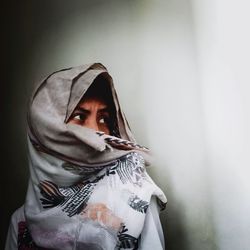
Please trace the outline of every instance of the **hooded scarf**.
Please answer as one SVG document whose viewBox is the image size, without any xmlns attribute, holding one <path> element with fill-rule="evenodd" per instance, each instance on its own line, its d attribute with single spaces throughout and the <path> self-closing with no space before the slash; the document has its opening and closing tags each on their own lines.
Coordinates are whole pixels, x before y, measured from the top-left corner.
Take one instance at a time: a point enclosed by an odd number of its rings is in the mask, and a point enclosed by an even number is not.
<svg viewBox="0 0 250 250">
<path fill-rule="evenodd" d="M 152 197 L 156 197 L 159 205 L 163 207 L 166 202 L 166 197 L 149 176 L 144 167 L 150 164 L 149 150 L 136 143 L 125 117 L 120 107 L 112 78 L 105 67 L 99 63 L 94 63 L 65 69 L 52 73 L 37 85 L 30 101 L 28 116 L 28 139 L 30 178 L 28 190 L 24 206 L 25 224 L 18 225 L 22 233 L 18 235 L 18 244 L 22 244 L 28 237 L 33 248 L 29 249 L 119 249 L 138 249 L 140 245 L 140 236 L 145 224 L 145 219 Z M 108 83 L 113 98 L 116 126 L 119 132 L 119 137 L 105 134 L 101 132 L 77 125 L 68 123 L 72 113 L 89 88 L 97 77 L 101 77 L 102 81 Z"/>
</svg>

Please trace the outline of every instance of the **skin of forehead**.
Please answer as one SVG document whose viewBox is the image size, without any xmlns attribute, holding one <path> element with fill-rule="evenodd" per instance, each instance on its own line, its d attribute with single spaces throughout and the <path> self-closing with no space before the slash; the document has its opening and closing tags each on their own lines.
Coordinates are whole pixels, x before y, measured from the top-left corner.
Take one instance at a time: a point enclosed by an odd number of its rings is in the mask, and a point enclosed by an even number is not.
<svg viewBox="0 0 250 250">
<path fill-rule="evenodd" d="M 85 98 L 81 99 L 81 100 L 77 106 L 76 109 L 79 107 L 88 106 L 92 107 L 92 104 L 95 108 L 96 107 L 100 109 L 107 108 L 108 106 L 107 102 L 102 98 L 98 97 L 89 97 Z"/>
</svg>

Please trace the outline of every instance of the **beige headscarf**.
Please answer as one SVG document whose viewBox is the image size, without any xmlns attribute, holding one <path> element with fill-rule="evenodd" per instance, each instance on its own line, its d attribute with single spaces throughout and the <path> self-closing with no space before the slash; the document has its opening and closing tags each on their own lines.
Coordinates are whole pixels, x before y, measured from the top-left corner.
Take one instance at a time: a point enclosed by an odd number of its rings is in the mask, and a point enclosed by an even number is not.
<svg viewBox="0 0 250 250">
<path fill-rule="evenodd" d="M 38 149 L 78 165 L 102 165 L 126 154 L 130 151 L 134 151 L 138 150 L 143 154 L 147 164 L 149 159 L 147 149 L 135 143 L 135 140 L 131 132 L 127 121 L 120 107 L 115 89 L 114 90 L 113 81 L 106 68 L 101 63 L 94 63 L 72 68 L 64 69 L 53 73 L 38 85 L 32 97 L 28 114 L 29 136 L 34 146 Z M 116 111 L 118 127 L 121 138 L 116 138 L 99 133 L 95 133 L 90 129 L 81 127 L 77 125 L 67 123 L 67 122 L 75 108 L 90 86 L 96 78 L 101 75 L 103 80 L 109 83 L 112 93 Z M 119 150 L 119 145 L 124 145 L 128 150 Z"/>
</svg>

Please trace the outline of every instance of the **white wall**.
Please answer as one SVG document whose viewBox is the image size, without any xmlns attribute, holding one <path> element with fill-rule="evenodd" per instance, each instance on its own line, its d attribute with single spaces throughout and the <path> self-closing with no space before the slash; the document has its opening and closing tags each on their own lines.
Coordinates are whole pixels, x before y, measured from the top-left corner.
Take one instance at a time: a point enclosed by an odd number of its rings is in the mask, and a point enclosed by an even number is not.
<svg viewBox="0 0 250 250">
<path fill-rule="evenodd" d="M 249 24 L 250 20 L 249 15 L 250 4 L 246 1 L 227 1 L 223 0 L 209 1 L 198 1 L 194 0 L 194 8 L 198 50 L 198 60 L 200 68 L 201 85 L 204 116 L 206 131 L 207 152 L 209 159 L 209 166 L 211 174 L 210 188 L 213 195 L 212 203 L 217 237 L 220 249 L 249 249 L 250 241 L 250 217 L 249 213 L 250 209 L 250 184 L 249 180 L 250 174 L 250 135 L 249 130 L 250 114 L 249 110 L 250 104 L 249 94 L 250 90 L 249 79 L 250 81 L 249 68 L 250 52 L 249 45 L 250 41 Z"/>
<path fill-rule="evenodd" d="M 190 249 L 194 250 L 217 249 L 246 249 L 249 245 L 249 193 L 250 185 L 248 180 L 249 150 L 249 107 L 248 62 L 249 58 L 248 11 L 247 4 L 240 0 L 236 3 L 221 0 L 199 1 L 172 0 L 164 1 L 136 0 L 138 1 L 103 1 L 83 2 L 65 18 L 55 24 L 43 29 L 37 40 L 29 68 L 31 81 L 59 68 L 91 62 L 99 61 L 107 66 L 114 78 L 126 114 L 139 142 L 150 147 L 155 155 L 155 164 L 149 171 L 157 183 L 165 192 L 169 200 L 167 211 L 163 213 L 162 220 L 166 235 L 168 249 Z M 46 15 L 60 15 L 55 12 Z M 68 8 L 65 1 L 63 7 Z"/>
</svg>

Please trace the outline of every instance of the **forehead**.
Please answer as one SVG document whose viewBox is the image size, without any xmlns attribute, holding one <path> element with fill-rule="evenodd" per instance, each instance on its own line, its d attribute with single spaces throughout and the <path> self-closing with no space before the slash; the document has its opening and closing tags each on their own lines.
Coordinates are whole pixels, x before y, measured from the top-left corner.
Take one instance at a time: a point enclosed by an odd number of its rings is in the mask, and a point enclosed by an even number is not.
<svg viewBox="0 0 250 250">
<path fill-rule="evenodd" d="M 77 106 L 77 107 L 84 108 L 94 108 L 103 109 L 108 108 L 108 104 L 107 103 L 104 99 L 97 97 L 87 97 L 89 98 L 85 98 L 81 99 L 81 100 Z"/>
</svg>

